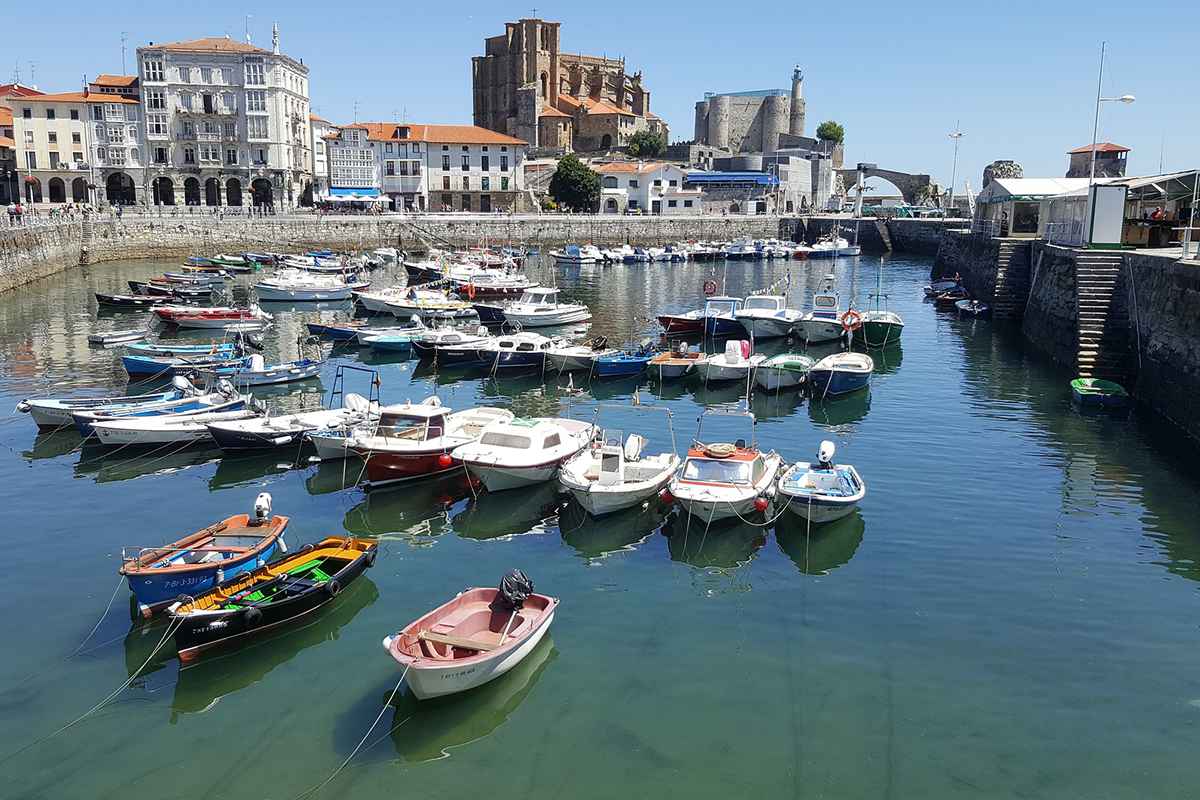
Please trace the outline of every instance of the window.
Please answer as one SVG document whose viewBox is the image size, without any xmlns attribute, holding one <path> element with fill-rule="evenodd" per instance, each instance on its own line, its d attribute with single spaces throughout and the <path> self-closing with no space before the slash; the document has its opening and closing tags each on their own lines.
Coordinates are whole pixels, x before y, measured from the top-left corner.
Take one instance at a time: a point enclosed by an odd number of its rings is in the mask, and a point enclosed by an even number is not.
<svg viewBox="0 0 1200 800">
<path fill-rule="evenodd" d="M 49 154 L 49 162 L 50 160 L 49 168 L 53 170 L 59 168 L 59 153 L 56 151 L 51 151 Z"/>
<path fill-rule="evenodd" d="M 215 123 L 206 120 L 202 124 L 202 132 L 207 135 L 216 135 L 218 128 Z"/>
<path fill-rule="evenodd" d="M 127 131 L 129 140 L 136 141 L 137 137 L 137 126 L 133 125 L 129 125 Z"/>
<path fill-rule="evenodd" d="M 187 66 L 178 67 L 179 82 L 184 83 L 190 83 L 191 79 L 191 68 Z"/>
<path fill-rule="evenodd" d="M 447 154 L 443 154 L 442 159 L 442 170 L 447 171 L 451 169 L 450 162 L 450 156 Z"/>
<path fill-rule="evenodd" d="M 51 144 L 57 144 L 57 132 L 48 132 L 48 142 Z"/>
<path fill-rule="evenodd" d="M 653 182 L 653 186 L 656 188 L 661 188 L 662 184 L 662 180 L 660 179 L 655 179 Z"/>
<path fill-rule="evenodd" d="M 602 180 L 602 188 L 610 188 L 614 189 L 618 188 L 618 179 L 613 176 L 605 176 Z"/>
<path fill-rule="evenodd" d="M 109 142 L 116 143 L 123 143 L 125 140 L 124 136 L 125 130 L 124 126 L 118 125 L 111 125 L 107 127 L 107 138 Z"/>
<path fill-rule="evenodd" d="M 676 208 L 677 206 L 677 200 L 671 199 L 669 200 L 668 201 L 668 207 L 671 208 Z"/>
<path fill-rule="evenodd" d="M 227 138 L 236 138 L 236 123 L 232 122 L 225 122 L 223 125 L 223 135 Z"/>
<path fill-rule="evenodd" d="M 184 147 L 184 164 L 194 165 L 196 162 L 196 158 L 195 149 L 192 147 Z"/>
<path fill-rule="evenodd" d="M 120 105 L 114 104 L 105 104 L 104 108 L 105 114 L 105 119 L 109 121 L 116 121 L 125 120 L 123 109 Z"/>
<path fill-rule="evenodd" d="M 396 174 L 395 161 L 385 161 L 385 176 L 395 176 Z"/>
<path fill-rule="evenodd" d="M 147 114 L 147 122 L 148 134 L 152 136 L 163 136 L 167 135 L 167 118 L 165 114 Z"/>
<path fill-rule="evenodd" d="M 254 117 L 247 117 L 247 137 L 253 139 L 264 139 L 268 138 L 268 118 L 256 116 Z"/>
<path fill-rule="evenodd" d="M 221 80 L 222 83 L 227 85 L 232 84 L 232 70 L 229 66 L 220 68 Z"/>
<path fill-rule="evenodd" d="M 500 159 L 500 171 L 508 171 L 509 167 L 508 162 L 508 155 L 502 155 Z"/>
<path fill-rule="evenodd" d="M 509 177 L 501 177 L 501 190 L 505 191 L 509 190 Z"/>
<path fill-rule="evenodd" d="M 463 191 L 470 191 L 470 178 L 465 175 L 462 179 L 462 187 Z"/>
<path fill-rule="evenodd" d="M 399 161 L 399 175 L 404 176 L 409 176 L 409 161 Z"/>
<path fill-rule="evenodd" d="M 92 108 L 92 118 L 95 120 L 104 120 L 104 111 L 102 105 L 93 105 Z"/>
<path fill-rule="evenodd" d="M 123 165 L 126 161 L 126 151 L 121 148 L 109 148 L 108 155 L 109 163 L 113 165 Z"/>
<path fill-rule="evenodd" d="M 671 179 L 670 181 L 669 179 L 669 187 L 677 187 L 679 182 L 675 179 Z"/>
<path fill-rule="evenodd" d="M 245 64 L 245 83 L 248 85 L 265 85 L 263 59 L 260 57 L 247 57 Z"/>
<path fill-rule="evenodd" d="M 687 208 L 692 208 L 693 206 L 693 201 L 691 200 L 685 200 L 684 203 L 684 207 Z"/>
<path fill-rule="evenodd" d="M 185 121 L 182 123 L 183 135 L 187 138 L 195 138 L 195 126 L 193 122 L 189 121 Z"/>
<path fill-rule="evenodd" d="M 209 93 L 204 93 L 202 96 L 202 103 L 203 111 L 209 114 L 214 113 L 215 108 L 213 95 Z"/>
<path fill-rule="evenodd" d="M 393 154 L 394 149 L 393 143 L 389 142 L 385 144 L 385 154 Z"/>
<path fill-rule="evenodd" d="M 206 84 L 212 84 L 212 69 L 209 67 L 201 67 L 200 69 L 201 83 Z"/>
<path fill-rule="evenodd" d="M 182 109 L 190 111 L 193 107 L 193 95 L 189 93 L 184 93 L 179 96 L 179 102 Z"/>
<path fill-rule="evenodd" d="M 223 110 L 227 112 L 236 112 L 237 108 L 235 95 L 230 92 L 222 92 L 220 95 L 220 103 Z"/>
<path fill-rule="evenodd" d="M 165 94 L 162 90 L 156 89 L 147 89 L 144 94 L 147 109 L 153 111 L 162 111 L 166 110 Z"/>
<path fill-rule="evenodd" d="M 481 180 L 481 191 L 490 191 L 490 178 L 485 176 Z"/>
<path fill-rule="evenodd" d="M 461 148 L 464 153 L 470 152 L 469 151 L 469 147 L 465 145 Z"/>
<path fill-rule="evenodd" d="M 442 188 L 445 190 L 449 190 L 451 188 L 450 183 L 451 180 L 449 176 L 443 176 L 443 184 Z"/>
<path fill-rule="evenodd" d="M 153 160 L 155 164 L 167 164 L 167 148 L 163 147 L 157 147 L 153 149 Z"/>
<path fill-rule="evenodd" d="M 75 163 L 83 163 L 84 160 L 82 151 L 72 151 L 72 161 Z"/>
<path fill-rule="evenodd" d="M 22 108 L 22 117 L 25 119 L 32 119 L 32 110 L 29 108 Z"/>
<path fill-rule="evenodd" d="M 637 199 L 629 199 L 628 204 L 628 208 L 632 209 L 636 209 L 639 207 L 639 203 Z"/>
<path fill-rule="evenodd" d="M 144 76 L 145 80 L 150 81 L 156 81 L 160 82 L 164 80 L 163 67 L 163 62 L 158 59 L 147 59 L 143 62 Z"/>
<path fill-rule="evenodd" d="M 77 122 L 80 118 L 79 111 L 76 109 L 71 109 L 70 112 L 70 119 Z"/>
<path fill-rule="evenodd" d="M 251 90 L 246 92 L 246 110 L 250 112 L 262 112 L 266 111 L 266 95 L 265 91 L 259 90 Z"/>
<path fill-rule="evenodd" d="M 261 147 L 256 149 L 253 151 L 255 158 L 255 163 L 260 164 L 267 164 L 267 153 L 266 149 Z"/>
<path fill-rule="evenodd" d="M 638 179 L 629 179 L 628 184 L 629 188 L 638 188 L 639 184 Z"/>
<path fill-rule="evenodd" d="M 471 205 L 471 199 L 470 195 L 464 194 L 461 198 L 461 204 L 462 211 L 468 212 L 472 210 Z"/>
<path fill-rule="evenodd" d="M 46 120 L 52 120 L 56 119 L 56 113 L 55 109 L 49 108 L 46 111 Z"/>
<path fill-rule="evenodd" d="M 489 155 L 481 155 L 481 171 L 488 171 L 490 166 L 489 163 Z"/>
<path fill-rule="evenodd" d="M 37 160 L 35 152 L 26 152 L 26 156 L 27 168 L 31 170 L 37 170 Z"/>
<path fill-rule="evenodd" d="M 235 148 L 230 148 L 226 150 L 226 158 L 225 163 L 228 165 L 238 165 L 238 152 Z"/>
<path fill-rule="evenodd" d="M 25 145 L 34 145 L 34 134 L 32 130 L 25 130 L 24 135 Z"/>
<path fill-rule="evenodd" d="M 470 157 L 468 153 L 463 153 L 461 161 L 461 169 L 465 171 L 470 169 Z"/>
<path fill-rule="evenodd" d="M 201 145 L 200 150 L 200 161 L 205 162 L 214 163 L 220 160 L 219 148 L 214 145 Z"/>
</svg>

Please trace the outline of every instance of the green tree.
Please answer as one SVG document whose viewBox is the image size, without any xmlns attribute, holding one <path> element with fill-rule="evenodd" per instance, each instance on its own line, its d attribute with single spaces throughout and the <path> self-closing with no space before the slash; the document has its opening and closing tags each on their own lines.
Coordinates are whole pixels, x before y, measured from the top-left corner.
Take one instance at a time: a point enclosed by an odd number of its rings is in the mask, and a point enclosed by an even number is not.
<svg viewBox="0 0 1200 800">
<path fill-rule="evenodd" d="M 630 139 L 627 148 L 628 155 L 640 157 L 657 157 L 665 154 L 667 144 L 664 136 L 647 130 L 637 131 Z"/>
<path fill-rule="evenodd" d="M 600 179 L 598 174 L 589 168 L 574 154 L 567 154 L 559 162 L 549 185 L 549 193 L 559 207 L 564 207 L 577 211 L 594 211 L 598 204 L 600 193 Z"/>
<path fill-rule="evenodd" d="M 817 129 L 817 138 L 822 141 L 830 142 L 836 145 L 841 145 L 844 141 L 844 127 L 839 123 L 831 119 L 820 124 Z"/>
</svg>

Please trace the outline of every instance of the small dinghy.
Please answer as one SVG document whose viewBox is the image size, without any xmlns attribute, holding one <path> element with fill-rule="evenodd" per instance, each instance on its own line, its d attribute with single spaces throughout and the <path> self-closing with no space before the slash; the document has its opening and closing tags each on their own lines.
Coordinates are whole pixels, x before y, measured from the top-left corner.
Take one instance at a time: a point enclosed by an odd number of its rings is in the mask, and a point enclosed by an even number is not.
<svg viewBox="0 0 1200 800">
<path fill-rule="evenodd" d="M 379 545 L 372 539 L 333 536 L 274 562 L 221 582 L 209 590 L 171 604 L 168 608 L 172 625 L 177 626 L 174 636 L 181 664 L 191 664 L 205 652 L 214 648 L 239 646 L 257 634 L 273 630 L 297 620 L 310 618 L 309 614 L 332 600 L 375 562 Z"/>
<path fill-rule="evenodd" d="M 953 279 L 944 279 L 933 282 L 923 288 L 924 297 L 932 299 L 945 292 L 960 288 L 959 280 Z"/>
<path fill-rule="evenodd" d="M 651 343 L 647 340 L 639 348 L 618 351 L 598 356 L 595 359 L 592 373 L 594 377 L 599 379 L 610 378 L 625 378 L 639 376 L 645 372 L 654 354 L 651 347 Z"/>
<path fill-rule="evenodd" d="M 841 395 L 867 388 L 874 368 L 874 360 L 865 354 L 853 352 L 834 353 L 822 359 L 812 366 L 808 375 L 809 384 L 813 394 L 820 397 Z"/>
<path fill-rule="evenodd" d="M 197 370 L 209 370 L 219 367 L 233 369 L 242 365 L 246 360 L 232 352 L 219 351 L 209 354 L 181 354 L 166 356 L 150 356 L 133 353 L 127 353 L 121 357 L 121 363 L 129 376 L 145 379 L 184 375 Z"/>
<path fill-rule="evenodd" d="M 555 342 L 546 353 L 546 367 L 561 373 L 567 373 L 575 371 L 582 371 L 591 372 L 597 357 L 615 354 L 617 350 L 607 347 L 607 338 L 602 336 L 581 344 L 569 344 L 565 342 Z"/>
<path fill-rule="evenodd" d="M 89 344 L 98 345 L 108 345 L 121 344 L 135 342 L 144 338 L 147 332 L 145 329 L 131 329 L 129 330 L 118 330 L 92 334 L 88 335 L 88 340 Z"/>
<path fill-rule="evenodd" d="M 679 467 L 681 459 L 673 453 L 642 456 L 645 439 L 637 434 L 631 434 L 622 446 L 620 439 L 603 437 L 564 463 L 559 472 L 559 482 L 591 516 L 601 516 L 638 505 L 654 497 L 665 487 Z"/>
<path fill-rule="evenodd" d="M 787 511 L 813 523 L 824 523 L 840 519 L 850 514 L 865 496 L 866 486 L 853 465 L 834 464 L 835 445 L 830 441 L 821 441 L 816 463 L 798 462 L 786 470 L 779 479 L 777 502 L 786 503 Z"/>
<path fill-rule="evenodd" d="M 766 356 L 752 354 L 752 343 L 748 340 L 726 340 L 724 352 L 711 354 L 698 360 L 695 368 L 700 377 L 707 382 L 736 381 L 746 381 L 750 374 L 766 360 Z"/>
<path fill-rule="evenodd" d="M 559 602 L 556 598 L 533 593 L 533 584 L 521 571 L 517 570 L 504 577 L 499 588 L 470 588 L 382 641 L 384 649 L 406 670 L 405 679 L 414 696 L 421 700 L 468 691 L 501 676 L 517 665 L 537 646 L 551 626 Z"/>
<path fill-rule="evenodd" d="M 232 329 L 236 325 L 240 331 L 250 326 L 265 327 L 274 318 L 255 304 L 247 308 L 221 307 L 217 308 L 173 307 L 160 307 L 155 309 L 156 315 L 166 323 L 183 328 L 214 329 Z"/>
<path fill-rule="evenodd" d="M 240 344 L 233 342 L 212 342 L 208 344 L 166 344 L 162 342 L 130 344 L 126 349 L 127 353 L 141 356 L 158 357 L 222 358 L 231 360 L 239 357 Z"/>
<path fill-rule="evenodd" d="M 357 393 L 346 394 L 343 408 L 323 409 L 291 414 L 211 422 L 207 427 L 215 443 L 225 452 L 241 452 L 273 449 L 279 447 L 295 445 L 310 431 L 342 429 L 373 422 L 378 419 L 379 407 Z"/>
<path fill-rule="evenodd" d="M 661 382 L 669 380 L 676 380 L 684 377 L 693 370 L 696 363 L 706 355 L 698 349 L 689 349 L 688 343 L 680 341 L 671 351 L 657 354 L 648 363 L 648 370 L 651 377 Z"/>
<path fill-rule="evenodd" d="M 799 387 L 805 382 L 811 369 L 816 362 L 812 357 L 794 353 L 784 353 L 770 357 L 757 368 L 754 379 L 757 386 L 769 391 L 775 391 Z"/>
<path fill-rule="evenodd" d="M 54 430 L 75 425 L 73 414 L 84 411 L 112 411 L 163 403 L 168 403 L 196 396 L 200 393 L 186 378 L 176 377 L 172 382 L 172 389 L 148 394 L 101 397 L 25 399 L 17 405 L 17 411 L 30 414 L 38 428 L 44 430 Z"/>
<path fill-rule="evenodd" d="M 226 379 L 240 387 L 272 385 L 305 380 L 318 377 L 325 361 L 320 359 L 303 358 L 292 361 L 268 365 L 262 355 L 256 353 L 241 361 L 226 365 L 212 366 L 199 370 L 198 374 L 211 380 Z"/>
<path fill-rule="evenodd" d="M 130 295 L 108 294 L 96 292 L 95 296 L 99 305 L 111 308 L 130 308 L 135 309 L 156 307 L 171 302 L 172 298 L 168 297 L 151 295 Z"/>
<path fill-rule="evenodd" d="M 211 391 L 202 393 L 192 388 L 190 382 L 182 376 L 176 376 L 173 380 L 173 385 L 180 389 L 175 396 L 167 400 L 107 405 L 95 408 L 75 409 L 71 411 L 71 419 L 81 435 L 90 436 L 93 432 L 93 426 L 95 422 L 119 419 L 146 418 L 161 416 L 236 410 L 244 407 L 247 398 L 241 397 L 228 382 L 219 382 Z"/>
<path fill-rule="evenodd" d="M 955 301 L 954 305 L 960 316 L 978 317 L 976 318 L 990 316 L 991 310 L 989 305 L 978 300 L 972 299 L 963 299 Z"/>
<path fill-rule="evenodd" d="M 1122 408 L 1129 404 L 1129 395 L 1122 385 L 1115 382 L 1101 379 L 1085 378 L 1078 378 L 1071 381 L 1072 400 L 1083 408 Z"/>
<path fill-rule="evenodd" d="M 255 500 L 253 515 L 244 514 L 236 515 L 162 547 L 122 548 L 122 565 L 119 572 L 125 576 L 143 617 L 148 618 L 184 593 L 194 594 L 211 589 L 216 584 L 270 561 L 278 551 L 286 551 L 283 535 L 289 521 L 288 517 L 271 514 L 271 494 L 261 492 Z"/>
</svg>

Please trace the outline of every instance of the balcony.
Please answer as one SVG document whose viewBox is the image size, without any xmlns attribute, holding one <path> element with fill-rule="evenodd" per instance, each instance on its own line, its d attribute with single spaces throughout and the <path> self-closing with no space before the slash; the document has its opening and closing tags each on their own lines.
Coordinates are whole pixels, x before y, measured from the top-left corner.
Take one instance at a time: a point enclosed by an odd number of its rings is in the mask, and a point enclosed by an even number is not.
<svg viewBox="0 0 1200 800">
<path fill-rule="evenodd" d="M 423 179 L 421 175 L 415 176 L 384 176 L 382 179 L 382 188 L 384 192 L 397 192 L 406 193 L 421 192 L 423 188 Z"/>
<path fill-rule="evenodd" d="M 189 117 L 232 117 L 237 115 L 237 109 L 226 109 L 218 107 L 212 107 L 210 111 L 202 108 L 194 108 L 190 109 L 179 107 L 176 113 Z"/>
</svg>

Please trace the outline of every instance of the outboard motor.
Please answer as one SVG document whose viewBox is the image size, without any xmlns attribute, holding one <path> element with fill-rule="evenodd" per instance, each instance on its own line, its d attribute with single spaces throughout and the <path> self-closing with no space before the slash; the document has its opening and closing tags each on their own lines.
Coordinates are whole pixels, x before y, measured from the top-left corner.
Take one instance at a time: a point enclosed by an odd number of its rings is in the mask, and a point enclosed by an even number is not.
<svg viewBox="0 0 1200 800">
<path fill-rule="evenodd" d="M 272 496 L 266 492 L 258 494 L 254 503 L 253 513 L 250 522 L 251 525 L 260 525 L 268 523 L 272 518 Z"/>
<path fill-rule="evenodd" d="M 834 468 L 832 462 L 836 449 L 834 443 L 828 440 L 823 440 L 820 445 L 817 456 L 817 469 L 826 470 L 830 470 Z"/>
<path fill-rule="evenodd" d="M 506 574 L 500 583 L 497 594 L 491 606 L 493 611 L 516 611 L 523 607 L 523 603 L 533 592 L 533 582 L 519 569 Z"/>
<path fill-rule="evenodd" d="M 177 375 L 172 378 L 172 386 L 178 391 L 185 396 L 190 396 L 196 394 L 196 388 L 188 378 L 182 375 Z"/>
<path fill-rule="evenodd" d="M 230 398 L 236 397 L 238 393 L 232 383 L 227 378 L 222 378 L 216 383 L 215 391 Z"/>
</svg>

